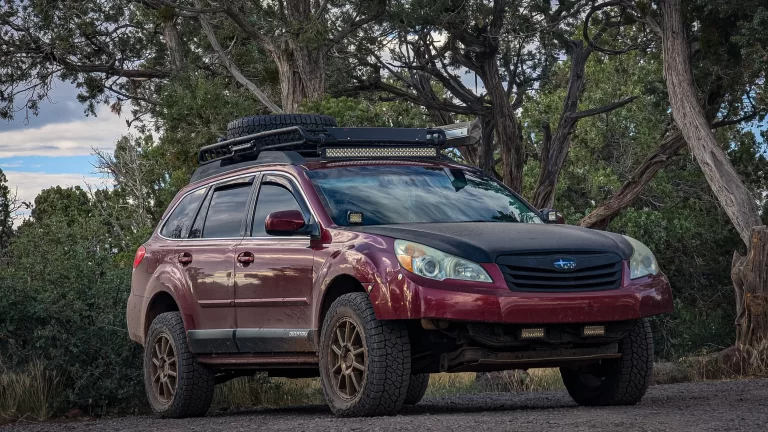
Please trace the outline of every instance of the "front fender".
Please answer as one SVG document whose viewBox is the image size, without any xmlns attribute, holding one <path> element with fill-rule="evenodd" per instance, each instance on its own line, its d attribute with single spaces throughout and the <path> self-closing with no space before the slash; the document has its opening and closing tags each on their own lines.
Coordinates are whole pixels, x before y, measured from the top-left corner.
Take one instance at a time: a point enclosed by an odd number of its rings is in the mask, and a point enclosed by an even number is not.
<svg viewBox="0 0 768 432">
<path fill-rule="evenodd" d="M 394 239 L 361 233 L 356 233 L 344 231 L 336 231 L 332 233 L 333 241 L 329 247 L 316 253 L 316 259 L 320 262 L 313 285 L 313 301 L 314 307 L 313 328 L 319 328 L 322 324 L 320 316 L 323 302 L 330 286 L 336 278 L 343 276 L 349 276 L 361 283 L 366 291 L 371 292 L 373 288 L 386 287 L 387 281 L 397 273 L 400 267 L 394 254 Z M 380 312 L 374 304 L 374 310 L 378 318 Z"/>
</svg>

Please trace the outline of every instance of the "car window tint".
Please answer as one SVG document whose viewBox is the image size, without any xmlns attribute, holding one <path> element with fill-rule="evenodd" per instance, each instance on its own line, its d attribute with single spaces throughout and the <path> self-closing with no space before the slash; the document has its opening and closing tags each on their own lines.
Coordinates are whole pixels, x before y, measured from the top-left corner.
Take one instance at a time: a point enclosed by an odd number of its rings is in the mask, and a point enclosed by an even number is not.
<svg viewBox="0 0 768 432">
<path fill-rule="evenodd" d="M 251 184 L 243 184 L 238 186 L 216 189 L 211 199 L 203 229 L 203 238 L 227 238 L 240 237 L 241 229 L 241 225 L 251 190 Z"/>
<path fill-rule="evenodd" d="M 378 225 L 408 223 L 494 222 L 543 223 L 538 215 L 517 196 L 496 180 L 471 169 L 402 165 L 342 166 L 308 171 L 308 175 L 313 183 L 328 213 L 337 225 L 346 226 L 349 212 L 363 213 L 362 225 Z"/>
<path fill-rule="evenodd" d="M 185 237 L 194 219 L 201 202 L 205 195 L 205 187 L 186 195 L 179 203 L 167 219 L 161 231 L 161 235 L 168 238 L 179 239 Z"/>
<path fill-rule="evenodd" d="M 279 211 L 292 210 L 297 210 L 302 211 L 296 199 L 290 191 L 283 186 L 273 183 L 263 183 L 260 189 L 254 214 L 253 221 L 252 236 L 257 237 L 266 236 L 265 223 L 267 216 L 271 213 Z"/>
</svg>

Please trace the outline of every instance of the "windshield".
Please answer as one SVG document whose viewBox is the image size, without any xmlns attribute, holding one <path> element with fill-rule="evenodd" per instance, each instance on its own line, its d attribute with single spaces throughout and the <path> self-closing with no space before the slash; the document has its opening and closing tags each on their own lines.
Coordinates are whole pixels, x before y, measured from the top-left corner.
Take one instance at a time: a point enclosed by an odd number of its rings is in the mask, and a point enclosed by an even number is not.
<svg viewBox="0 0 768 432">
<path fill-rule="evenodd" d="M 455 168 L 392 165 L 394 166 L 358 166 L 311 170 L 308 174 L 330 216 L 338 226 L 348 226 L 348 212 L 362 213 L 362 225 L 375 225 L 409 223 L 478 222 L 508 222 L 541 223 L 541 219 L 517 197 L 498 182 L 474 171 Z"/>
</svg>

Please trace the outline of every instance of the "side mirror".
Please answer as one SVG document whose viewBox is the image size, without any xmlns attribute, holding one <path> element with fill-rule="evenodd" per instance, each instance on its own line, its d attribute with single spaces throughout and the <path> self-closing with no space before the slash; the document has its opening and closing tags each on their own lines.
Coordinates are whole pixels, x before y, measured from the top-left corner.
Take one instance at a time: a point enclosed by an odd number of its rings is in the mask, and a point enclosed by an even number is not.
<svg viewBox="0 0 768 432">
<path fill-rule="evenodd" d="M 544 218 L 544 223 L 559 224 L 565 224 L 565 220 L 563 214 L 553 209 L 542 209 L 541 212 Z"/>
<path fill-rule="evenodd" d="M 265 220 L 265 231 L 269 234 L 292 234 L 297 233 L 303 229 L 306 225 L 302 213 L 297 210 L 287 210 L 270 213 Z"/>
</svg>

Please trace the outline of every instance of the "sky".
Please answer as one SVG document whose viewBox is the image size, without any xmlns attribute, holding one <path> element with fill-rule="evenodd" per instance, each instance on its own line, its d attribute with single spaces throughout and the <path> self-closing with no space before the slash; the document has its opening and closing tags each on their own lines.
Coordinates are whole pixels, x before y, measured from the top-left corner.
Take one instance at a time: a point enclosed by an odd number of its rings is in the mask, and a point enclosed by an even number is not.
<svg viewBox="0 0 768 432">
<path fill-rule="evenodd" d="M 76 100 L 77 90 L 70 84 L 58 82 L 49 94 L 49 101 L 41 103 L 39 116 L 27 115 L 23 111 L 16 114 L 16 118 L 9 122 L 0 119 L 0 167 L 6 175 L 10 189 L 15 190 L 21 200 L 30 201 L 43 189 L 58 185 L 65 187 L 78 185 L 84 187 L 88 184 L 97 187 L 104 187 L 108 180 L 95 172 L 93 149 L 111 150 L 120 136 L 130 132 L 124 119 L 114 114 L 105 106 L 98 107 L 97 116 L 86 116 L 83 105 Z"/>
</svg>

